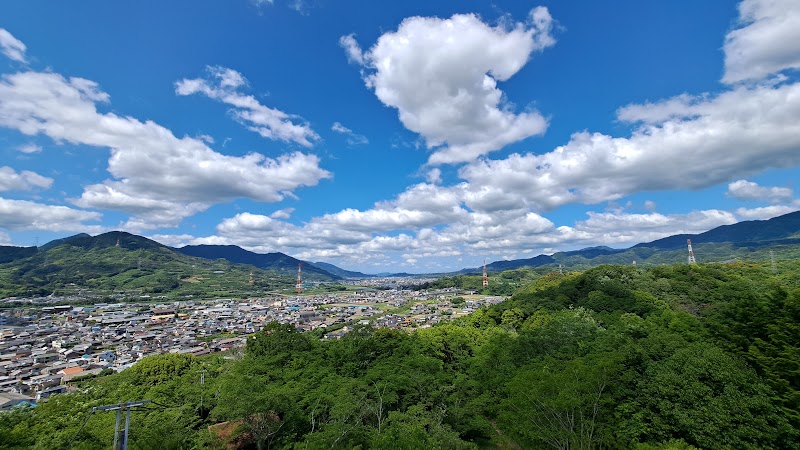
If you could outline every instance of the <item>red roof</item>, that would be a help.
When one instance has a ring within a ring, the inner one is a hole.
[[[65,375],[73,375],[84,371],[84,369],[78,366],[73,366],[75,367],[70,367],[63,369],[59,372],[64,374]]]

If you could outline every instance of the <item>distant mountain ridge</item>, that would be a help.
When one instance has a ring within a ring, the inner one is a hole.
[[[493,262],[487,265],[487,270],[493,272],[516,269],[526,267],[530,268],[561,264],[566,267],[606,264],[630,264],[634,261],[641,263],[653,262],[658,264],[681,262],[685,260],[687,252],[687,239],[691,239],[696,250],[704,245],[709,246],[709,252],[698,256],[698,261],[722,261],[737,257],[742,253],[772,246],[797,246],[800,250],[800,210],[766,220],[741,221],[735,224],[720,226],[700,234],[679,234],[621,249],[615,249],[603,246],[536,256],[532,258]],[[467,268],[452,273],[457,274],[482,273],[482,267]]]
[[[299,260],[283,254],[260,255],[232,246],[223,251],[231,260],[218,258],[221,249],[193,249],[215,259],[190,255],[192,249],[185,249],[186,253],[144,237],[121,231],[113,231],[94,236],[80,234],[52,241],[40,247],[0,247],[0,298],[71,295],[89,293],[98,297],[111,295],[142,296],[169,294],[186,298],[204,298],[258,295],[267,292],[293,291],[294,278]],[[303,264],[304,281],[332,281],[340,278],[309,264]]]
[[[743,257],[768,258],[768,249],[779,248],[791,255],[800,252],[800,210],[767,220],[756,220],[721,226],[700,234],[679,234],[621,249],[601,246],[537,256],[532,258],[493,262],[487,265],[487,271],[496,272],[527,267],[556,266],[560,264],[566,267],[587,267],[602,264],[629,264],[633,262],[649,264],[666,264],[686,261],[686,239],[692,239],[698,262],[721,261]],[[169,247],[144,237],[121,231],[114,231],[93,236],[84,233],[51,241],[40,247],[0,246],[0,266],[7,268],[19,266],[12,278],[31,283],[45,279],[55,268],[49,255],[64,254],[67,248],[77,262],[69,263],[61,269],[89,272],[96,263],[89,260],[80,262],[79,252],[91,253],[117,247],[144,252],[145,260],[172,261],[179,255],[213,260],[222,259],[235,264],[247,264],[286,276],[296,273],[297,265],[303,263],[303,273],[313,279],[326,280],[338,280],[344,278],[363,278],[379,276],[424,276],[425,274],[388,273],[373,275],[343,269],[326,262],[306,262],[281,253],[254,253],[233,245],[202,245],[186,246],[178,249]],[[463,274],[480,273],[483,267],[462,269],[449,274]],[[14,281],[10,278],[6,281],[0,280],[0,284]]]
[[[344,278],[340,275],[335,274],[317,266],[313,263],[309,263],[278,252],[262,254],[249,251],[235,245],[188,245],[174,250],[183,254],[208,259],[224,259],[233,263],[248,264],[264,269],[280,271],[289,274],[297,272],[298,264],[302,264],[302,271],[306,274],[314,274],[334,280]]]
[[[332,264],[323,262],[313,262],[311,264],[328,272],[339,276],[343,278],[369,278],[374,277],[377,275],[366,274],[359,272],[355,271],[351,271],[340,268]]]
[[[637,244],[633,247],[645,247],[666,249],[671,248],[678,248],[686,245],[686,240],[691,239],[693,243],[726,242],[751,242],[784,239],[800,237],[800,211],[790,213],[766,220],[744,221],[729,225],[723,225],[703,233],[697,234],[682,234],[671,236],[650,242]]]

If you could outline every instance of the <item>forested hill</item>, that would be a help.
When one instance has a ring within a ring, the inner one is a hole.
[[[355,271],[351,271],[340,268],[332,264],[323,262],[313,262],[312,264],[328,272],[339,276],[343,278],[359,278],[361,279],[366,278],[375,277],[376,275],[365,274],[360,272]]]
[[[635,448],[640,449],[800,449],[800,262],[780,260],[776,267],[746,263],[660,266],[656,267],[602,266],[580,273],[542,275],[516,292],[510,300],[446,324],[408,334],[398,330],[357,327],[337,341],[320,341],[316,335],[299,333],[290,326],[272,324],[249,340],[245,352],[238,357],[170,355],[147,358],[125,372],[81,383],[77,393],[57,396],[37,407],[0,414],[0,441],[4,448],[65,448],[74,436],[73,448],[103,448],[111,443],[114,414],[90,414],[92,407],[133,399],[153,399],[152,405],[131,415],[132,448],[405,449]]]
[[[767,220],[743,221],[735,224],[721,226],[700,234],[679,234],[650,242],[638,244],[626,249],[618,249],[602,246],[538,256],[531,258],[493,262],[487,265],[487,270],[495,273],[519,268],[554,267],[561,265],[568,268],[584,269],[602,264],[652,264],[672,264],[686,261],[687,253],[687,239],[691,239],[698,261],[707,262],[720,262],[738,259],[742,260],[765,261],[774,256],[787,259],[800,257],[800,210]],[[460,270],[455,274],[473,274],[482,272],[482,267]]]
[[[278,252],[262,254],[249,251],[234,245],[188,245],[174,250],[184,254],[209,259],[224,259],[234,263],[249,264],[260,268],[293,275],[297,273],[298,265],[303,264],[302,269],[307,278],[310,274],[314,279],[335,280],[343,278],[322,268],[318,267],[311,263],[307,263],[282,253]]]
[[[123,291],[130,295],[161,294],[202,297],[227,297],[233,295],[253,295],[259,292],[293,286],[294,275],[288,276],[283,272],[217,260],[210,260],[185,255],[150,239],[124,232],[110,232],[95,236],[82,234],[51,242],[41,247],[0,247],[0,298],[12,297],[63,296],[80,293],[89,302],[87,294],[97,299]],[[254,286],[249,286],[250,271],[254,272]],[[325,275],[323,279],[330,279],[330,275]]]
[[[703,233],[693,235],[689,234],[683,234],[669,237],[646,243],[639,244],[633,247],[666,248],[683,248],[686,244],[686,239],[691,239],[693,243],[720,243],[725,242],[734,243],[768,241],[781,240],[785,239],[800,238],[800,210],[767,220],[761,220],[745,221],[730,225],[723,225]]]

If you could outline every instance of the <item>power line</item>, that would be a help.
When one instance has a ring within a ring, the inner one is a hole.
[[[79,429],[68,443],[67,450],[69,450],[77,437],[83,429],[91,416],[92,416],[95,411],[95,409],[93,409],[87,416],[85,420]]]

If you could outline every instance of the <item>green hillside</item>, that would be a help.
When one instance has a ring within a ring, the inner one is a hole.
[[[546,274],[520,288],[510,300],[456,321],[409,334],[397,330],[357,327],[338,341],[323,341],[275,323],[248,341],[246,351],[236,357],[169,355],[150,357],[122,373],[83,382],[77,393],[57,396],[35,408],[0,414],[0,440],[4,448],[65,448],[74,437],[73,449],[105,448],[112,442],[113,414],[89,415],[92,407],[134,399],[153,399],[153,403],[131,415],[132,448],[197,449],[428,449],[612,448],[661,449],[795,449],[800,444],[800,262],[780,261],[774,271],[770,264],[683,264],[649,268],[605,265],[580,273]]]
[[[126,295],[136,297],[146,295],[167,295],[171,297],[225,297],[235,295],[251,295],[260,292],[291,287],[295,281],[286,275],[241,264],[233,264],[223,260],[210,260],[184,255],[154,241],[124,232],[110,232],[95,237],[80,235],[63,240],[27,257],[0,265],[0,297],[62,296],[76,294],[102,297]],[[254,272],[254,287],[249,286],[250,271]]]

